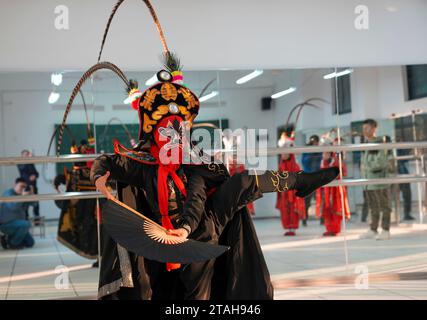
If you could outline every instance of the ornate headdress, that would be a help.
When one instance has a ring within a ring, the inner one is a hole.
[[[124,0],[118,0],[112,10],[105,29],[98,57],[98,63],[94,65],[85,72],[76,85],[71,95],[65,111],[59,134],[57,149],[58,156],[68,115],[70,111],[74,100],[84,82],[95,72],[102,69],[107,69],[114,72],[125,83],[128,94],[128,99],[134,109],[138,110],[140,123],[139,139],[143,142],[148,141],[152,135],[154,127],[160,120],[169,115],[176,115],[191,123],[197,115],[200,105],[198,98],[194,93],[183,85],[183,79],[180,61],[175,54],[169,51],[160,23],[154,10],[149,0],[143,0],[149,10],[157,28],[163,48],[164,66],[166,70],[162,70],[157,73],[158,83],[152,86],[143,92],[138,89],[138,83],[133,80],[128,80],[120,68],[109,62],[100,62],[110,25],[117,10]]]
[[[168,52],[165,55],[165,67],[169,70],[162,70],[157,73],[158,83],[145,90],[139,97],[137,96],[132,102],[132,107],[138,110],[140,125],[139,136],[139,140],[147,142],[153,133],[153,129],[160,120],[169,115],[175,115],[179,116],[184,120],[192,123],[198,113],[200,105],[198,98],[193,92],[181,84],[183,80],[182,74],[178,59],[172,54]],[[129,92],[130,96],[139,90],[133,87]]]

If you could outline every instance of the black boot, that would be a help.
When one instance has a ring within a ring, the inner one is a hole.
[[[306,173],[302,171],[298,172],[276,171],[270,171],[258,176],[260,190],[264,193],[269,192],[282,192],[292,190],[296,190],[296,196],[304,198],[309,195],[318,188],[334,180],[339,174],[339,169],[334,167],[330,168],[324,169],[311,173]]]
[[[335,167],[323,169],[312,173],[306,173],[302,171],[298,173],[296,177],[296,181],[294,189],[297,190],[296,196],[303,198],[309,195],[319,188],[333,181],[339,174],[339,169]]]
[[[260,189],[263,193],[272,192],[282,192],[294,189],[296,184],[297,178],[298,173],[294,172],[280,171],[276,171],[268,170],[263,174],[258,176],[259,185]]]

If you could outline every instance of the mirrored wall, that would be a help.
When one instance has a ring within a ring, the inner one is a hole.
[[[297,152],[292,156],[301,170],[310,171],[333,165],[341,167],[343,185],[318,192],[302,200],[297,227],[285,228],[279,207],[281,200],[276,193],[266,194],[251,206],[252,217],[275,285],[277,299],[293,298],[295,293],[288,290],[292,279],[314,279],[359,274],[367,270],[371,274],[398,274],[403,271],[415,271],[427,264],[426,211],[426,183],[409,180],[425,176],[424,148],[403,146],[398,148],[334,152],[312,151]],[[267,170],[278,170],[281,161],[292,155],[292,148],[391,142],[406,143],[427,141],[427,65],[357,67],[312,69],[189,71],[184,73],[184,84],[200,97],[201,107],[194,126],[236,130],[267,129],[263,137],[269,150],[276,150],[266,158]],[[77,71],[52,70],[51,72],[0,73],[1,157],[19,157],[25,148],[35,156],[56,155],[58,137],[55,132],[62,119],[70,94],[83,72]],[[137,112],[124,102],[127,95],[123,83],[112,73],[102,71],[93,76],[82,88],[69,115],[60,154],[69,154],[73,141],[77,143],[94,135],[96,153],[112,153],[114,138],[129,149],[138,142],[139,121]],[[34,272],[49,271],[42,262],[54,241],[60,210],[53,201],[41,201],[40,212],[45,217],[48,230],[48,238],[35,237],[36,246],[26,251],[20,263],[33,263]],[[39,173],[38,194],[56,193],[53,180],[71,164],[36,164]],[[94,262],[80,257],[55,242],[54,248],[64,257],[62,264],[78,266]],[[19,174],[16,166],[0,166],[1,192],[11,187]],[[149,88],[155,72],[126,72],[127,77],[138,81],[141,89]],[[82,277],[87,280],[86,295],[96,295],[97,269],[87,269]],[[283,132],[288,136],[280,147],[290,147],[283,157],[277,151]],[[22,288],[27,283],[37,283],[38,277],[17,281],[16,288]],[[13,257],[0,252],[0,263],[13,263]],[[57,293],[40,285],[40,289],[48,297],[55,298]],[[389,179],[387,183],[369,184],[370,179]],[[228,148],[222,140],[215,148]],[[410,179],[402,184],[393,179]],[[52,269],[62,261],[52,261]],[[337,280],[331,286],[344,285]],[[296,235],[284,235],[291,230]],[[67,297],[68,291],[60,293]],[[53,73],[62,75],[53,78]],[[76,284],[79,275],[76,270]]]

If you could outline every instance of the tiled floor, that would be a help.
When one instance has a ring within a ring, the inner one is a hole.
[[[355,222],[348,224],[346,243],[343,236],[331,238],[321,238],[323,230],[318,221],[309,221],[308,227],[300,227],[297,237],[284,237],[279,219],[254,220],[275,287],[275,299],[427,299],[427,225],[415,226],[407,225],[395,226],[392,230],[392,237],[389,241],[359,240],[358,236],[366,230],[367,226]],[[98,269],[91,268],[92,261],[80,257],[63,246],[55,240],[56,225],[52,225],[47,228],[46,238],[42,239],[36,238],[35,248],[18,251],[12,250],[5,251],[0,249],[0,299],[94,299],[97,289]],[[68,267],[68,275],[54,268]],[[410,276],[411,280],[402,279],[405,274]]]
[[[18,251],[14,250],[0,251],[0,299],[45,299],[68,298],[96,296],[97,286],[98,269],[91,268],[93,261],[85,259],[77,255],[56,241],[56,226],[52,225],[47,228],[46,238],[42,239],[35,237],[36,243],[35,247]],[[69,267],[68,278],[65,273],[61,274],[54,269],[62,266]]]

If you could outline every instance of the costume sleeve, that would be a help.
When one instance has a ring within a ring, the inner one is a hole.
[[[224,164],[220,163],[219,164],[213,163],[197,165],[186,165],[184,168],[185,173],[188,178],[197,175],[203,178],[204,183],[207,191],[213,188],[215,188],[222,184],[229,176],[227,169]]]
[[[95,159],[91,168],[91,172],[90,176],[93,183],[101,176],[105,175],[108,170],[110,173],[110,178],[122,183],[133,186],[142,187],[144,179],[143,172],[144,164],[138,162],[130,159],[124,156],[115,154],[116,155],[102,155]]]
[[[207,198],[208,191],[221,185],[226,180],[228,176],[226,168],[223,164],[213,164],[196,165],[190,165],[183,167],[188,180],[187,187],[187,197],[184,206],[180,226],[186,228],[190,233],[197,228],[202,216]]]
[[[187,189],[187,197],[184,206],[180,226],[184,227],[188,226],[190,230],[186,228],[189,233],[197,229],[199,223],[201,219],[204,209],[205,204],[207,197],[207,192],[205,182],[202,176],[198,175],[192,175],[188,178]]]

